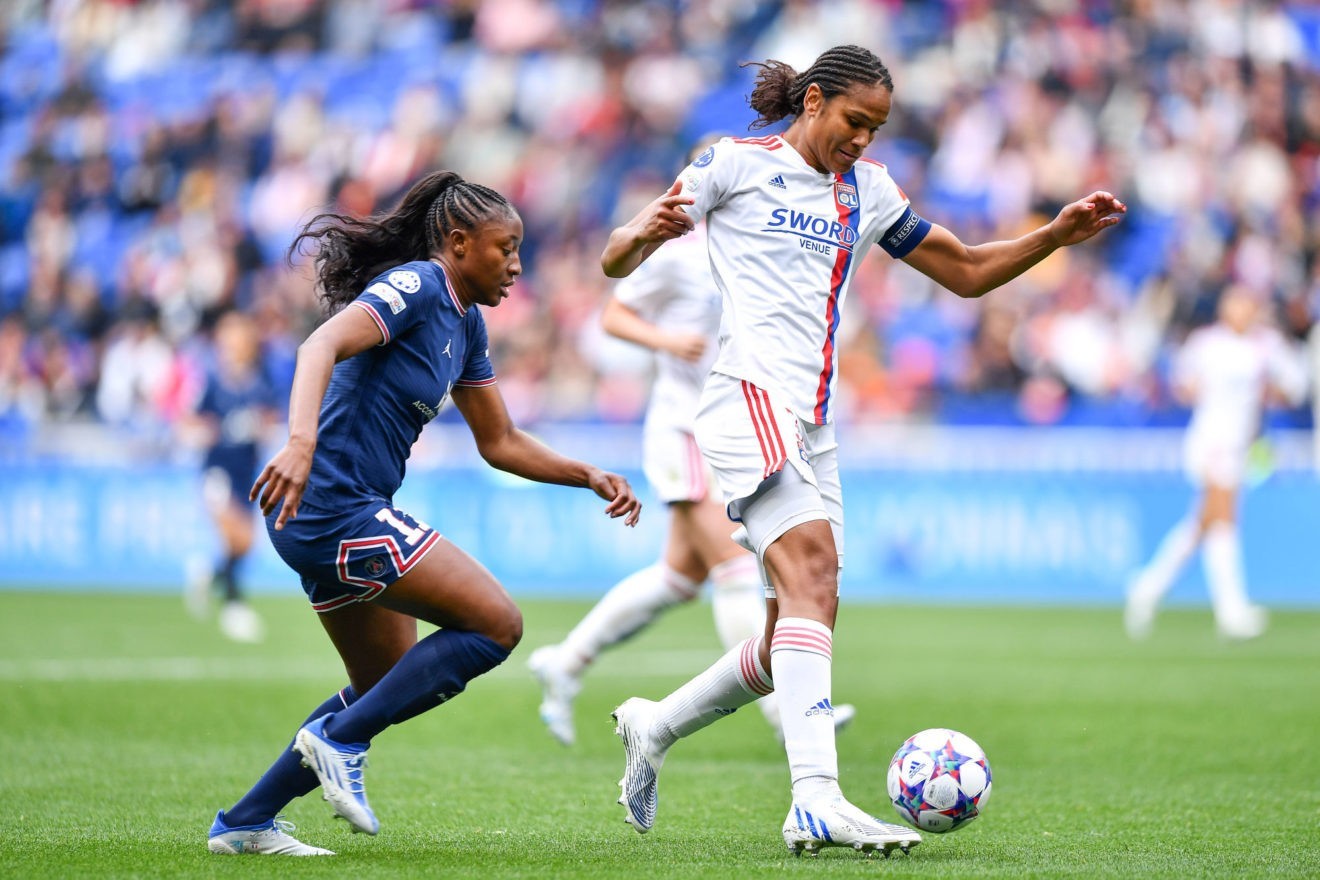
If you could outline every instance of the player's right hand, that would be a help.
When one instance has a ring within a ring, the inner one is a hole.
[[[641,240],[652,243],[659,243],[680,237],[693,229],[695,225],[694,219],[683,210],[682,206],[694,204],[694,198],[682,194],[683,184],[681,180],[675,180],[667,192],[646,206],[635,220],[638,230],[638,236]]]
[[[288,519],[295,518],[308,478],[312,462],[312,451],[289,442],[264,467],[249,493],[249,500],[258,502],[263,516],[267,516],[279,506],[280,510],[274,526],[275,530],[281,530]]]

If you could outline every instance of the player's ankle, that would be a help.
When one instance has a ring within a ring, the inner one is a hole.
[[[821,775],[805,776],[793,781],[792,790],[794,800],[817,801],[842,796],[837,777]]]

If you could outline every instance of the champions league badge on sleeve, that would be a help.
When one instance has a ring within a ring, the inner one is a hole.
[[[421,286],[420,276],[416,272],[409,270],[397,270],[389,273],[387,280],[392,286],[406,294],[410,294],[418,292]]]
[[[367,288],[367,292],[374,294],[387,304],[393,314],[398,314],[406,309],[406,304],[398,291],[390,286],[376,281]]]
[[[714,155],[714,148],[712,145],[702,152],[697,158],[693,160],[692,165],[699,168],[708,166],[713,161]]]

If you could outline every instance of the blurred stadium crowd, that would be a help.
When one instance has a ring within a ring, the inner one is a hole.
[[[1221,0],[841,1],[837,2],[541,0],[82,0],[10,0],[0,14],[0,433],[13,449],[55,425],[107,426],[152,445],[163,443],[196,392],[217,314],[235,307],[259,316],[272,382],[288,385],[296,346],[320,315],[307,271],[283,262],[293,232],[318,208],[364,213],[390,205],[418,174],[443,166],[507,193],[527,222],[526,273],[508,302],[487,314],[502,390],[520,422],[637,420],[648,388],[645,358],[601,336],[595,316],[608,287],[597,262],[608,229],[669,184],[689,144],[709,132],[745,133],[752,73],[738,62],[776,57],[803,70],[824,47],[861,42],[887,61],[896,82],[894,112],[869,154],[887,164],[920,213],[974,242],[1019,234],[1094,187],[1116,191],[1132,209],[1115,233],[1057,256],[982,301],[962,301],[877,251],[861,268],[842,345],[842,418],[988,424],[1168,425],[1182,418],[1167,390],[1168,356],[1190,328],[1211,319],[1216,295],[1229,280],[1244,282],[1274,302],[1280,326],[1301,343],[1320,305],[1320,10],[1310,4]],[[1308,411],[1284,417],[1309,426]]]

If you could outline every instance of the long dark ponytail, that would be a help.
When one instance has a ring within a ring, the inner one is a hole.
[[[361,218],[324,211],[311,219],[291,244],[287,255],[291,261],[306,241],[315,241],[315,271],[320,295],[327,314],[334,314],[357,297],[370,279],[394,265],[427,258],[439,251],[446,235],[454,228],[474,229],[482,223],[516,213],[509,202],[497,191],[465,180],[450,170],[431,173],[412,186],[392,212]]]
[[[799,116],[803,111],[803,102],[807,89],[814,81],[826,99],[842,93],[855,84],[871,85],[877,82],[892,91],[893,83],[889,71],[876,55],[864,48],[854,45],[835,46],[822,53],[808,69],[800,74],[789,65],[779,61],[747,62],[742,65],[760,67],[755,86],[748,99],[750,107],[759,114],[758,119],[750,125],[750,129],[759,129],[790,116]]]

